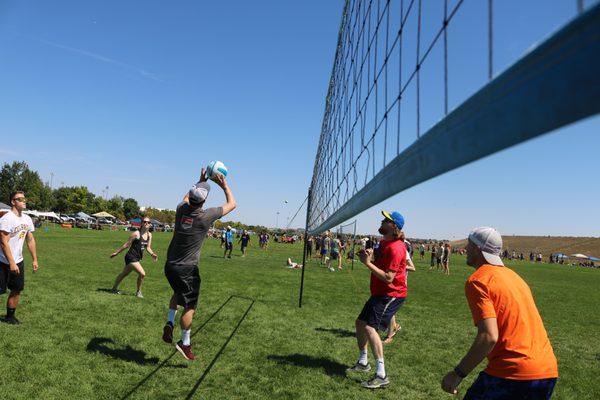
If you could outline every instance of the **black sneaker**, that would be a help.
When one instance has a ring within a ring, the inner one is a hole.
[[[165,343],[167,343],[171,344],[173,341],[173,325],[169,322],[167,322],[164,327],[163,330],[163,334],[162,338]]]
[[[20,321],[15,317],[14,316],[10,317],[6,317],[2,319],[2,322],[13,325],[20,325]]]

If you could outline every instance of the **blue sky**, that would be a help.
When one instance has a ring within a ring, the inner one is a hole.
[[[240,203],[231,219],[274,227],[278,210],[281,227],[306,197],[319,135],[343,1],[246,1],[212,2],[184,1],[169,3],[154,1],[53,2],[8,0],[0,3],[0,161],[25,160],[48,181],[54,172],[53,185],[85,185],[99,195],[107,185],[110,193],[137,198],[141,205],[172,208],[197,177],[201,166],[216,158],[224,161],[230,170],[230,183]],[[600,118],[595,117],[445,174],[394,197],[358,216],[358,231],[374,233],[380,219],[379,208],[396,208],[406,215],[408,236],[462,238],[472,226],[493,225],[504,234],[572,235],[599,236],[600,220],[597,179]],[[498,72],[575,15],[575,1],[535,2],[526,3],[510,0],[496,6],[494,70]],[[482,57],[473,56],[485,50],[485,31],[480,16],[485,9],[472,0],[457,15],[462,21],[451,34],[450,83],[450,107],[454,107],[485,82],[486,67]],[[224,199],[215,186],[210,203],[216,205]],[[425,116],[425,127],[435,122],[435,114]],[[293,225],[302,226],[305,217],[301,213]]]

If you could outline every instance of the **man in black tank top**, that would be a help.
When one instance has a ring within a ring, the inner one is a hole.
[[[173,343],[173,332],[178,305],[184,308],[179,322],[182,330],[182,339],[176,343],[176,348],[186,359],[191,361],[195,359],[191,346],[191,326],[198,300],[200,287],[200,277],[198,267],[198,263],[203,242],[214,221],[231,212],[237,206],[234,197],[223,175],[218,174],[212,179],[223,189],[226,199],[224,206],[204,209],[203,206],[210,190],[210,186],[207,181],[205,170],[203,168],[200,181],[191,188],[181,203],[177,206],[174,233],[168,249],[167,260],[165,266],[165,275],[173,291],[169,304],[168,320],[163,330],[163,342]]]
[[[133,232],[126,243],[109,256],[112,258],[116,256],[125,249],[129,249],[125,256],[125,265],[123,270],[117,277],[112,288],[112,292],[116,294],[120,294],[118,287],[122,280],[134,270],[138,275],[136,297],[143,298],[141,288],[146,274],[140,262],[143,256],[144,248],[151,256],[155,262],[158,258],[151,248],[152,235],[150,231],[151,222],[149,218],[143,218],[141,229]]]

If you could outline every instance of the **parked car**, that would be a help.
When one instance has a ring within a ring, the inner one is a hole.
[[[66,214],[60,214],[59,216],[62,222],[65,223],[75,223],[75,219]]]

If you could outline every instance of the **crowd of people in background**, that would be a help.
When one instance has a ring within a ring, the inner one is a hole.
[[[344,260],[350,261],[357,260],[356,254],[361,250],[377,249],[381,239],[373,235],[356,235],[335,233],[328,231],[320,235],[307,237],[307,259],[317,258],[324,267],[333,272],[344,270]],[[267,250],[271,240],[277,243],[292,244],[304,241],[304,236],[301,232],[287,233],[275,233],[268,231],[264,231],[257,233],[244,230],[237,230],[229,226],[225,229],[212,229],[208,236],[220,239],[225,258],[230,258],[233,247],[233,241],[234,237],[240,245],[241,256],[245,257],[253,235],[257,235],[260,250]],[[413,259],[416,252],[420,261],[426,260],[429,253],[430,271],[439,271],[446,275],[450,275],[450,262],[452,254],[465,255],[466,251],[464,247],[454,247],[447,241],[436,241],[429,239],[414,239],[413,244],[408,240],[406,244],[408,255]],[[595,268],[600,267],[593,260],[573,259],[562,253],[552,253],[546,256],[540,251],[529,251],[528,255],[521,251],[507,248],[500,252],[501,259],[512,261],[528,261],[532,263],[545,263]],[[293,263],[297,269],[301,264]]]

